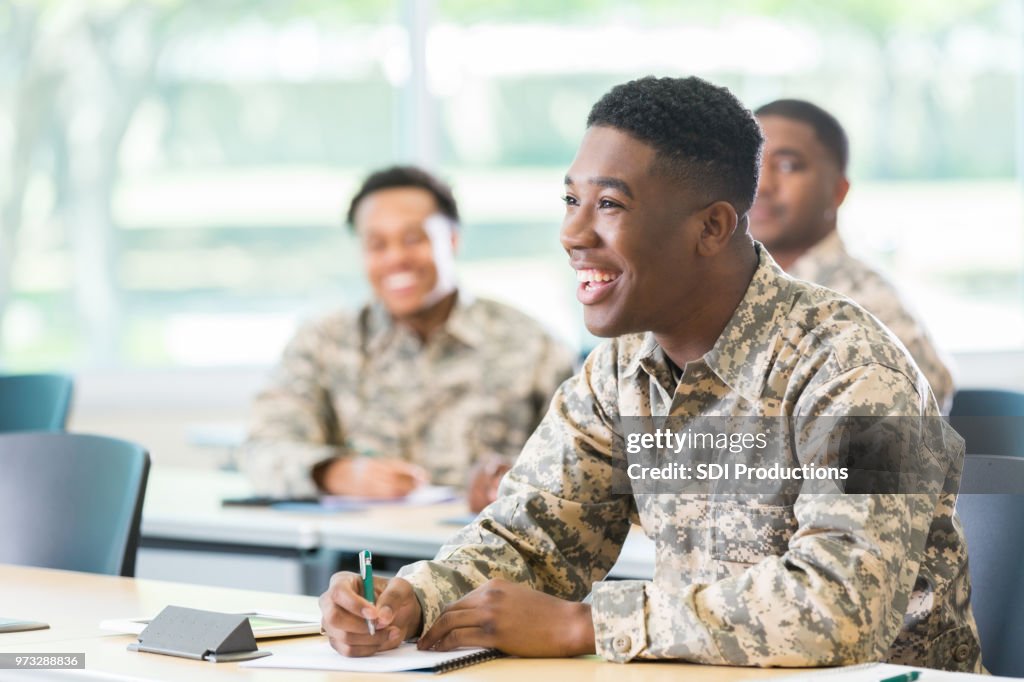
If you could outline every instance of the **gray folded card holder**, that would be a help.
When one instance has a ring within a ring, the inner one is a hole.
[[[259,651],[247,615],[229,614],[172,606],[168,606],[162,610],[138,636],[138,641],[128,645],[128,650],[168,655],[213,662],[243,661],[270,655],[268,651]]]

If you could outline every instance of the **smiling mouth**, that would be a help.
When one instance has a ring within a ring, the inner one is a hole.
[[[406,289],[413,286],[417,283],[417,278],[415,274],[408,272],[401,272],[383,278],[382,285],[389,290],[399,290]]]
[[[589,291],[598,289],[608,285],[618,279],[621,273],[595,269],[582,269],[577,271],[577,281],[583,284],[583,289]]]

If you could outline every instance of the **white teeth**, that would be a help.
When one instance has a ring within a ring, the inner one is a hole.
[[[579,282],[591,283],[592,282],[611,282],[618,278],[619,274],[595,269],[584,269],[577,271],[577,278]]]
[[[408,287],[416,283],[416,277],[413,273],[406,272],[398,273],[386,277],[382,280],[382,284],[387,288],[395,289]]]

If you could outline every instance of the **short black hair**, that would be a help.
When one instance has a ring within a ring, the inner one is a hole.
[[[846,173],[849,156],[848,138],[842,126],[834,116],[820,107],[808,101],[797,99],[779,99],[760,106],[755,112],[755,116],[777,116],[806,123],[813,129],[817,137],[833,157],[842,172]]]
[[[396,165],[373,172],[367,177],[351,200],[346,218],[347,224],[354,229],[355,215],[359,205],[368,195],[381,190],[410,187],[423,189],[432,195],[440,212],[458,225],[459,219],[458,208],[451,187],[446,183],[430,173],[416,166]]]
[[[708,201],[724,200],[730,202],[741,217],[750,209],[756,193],[763,136],[754,117],[729,90],[696,77],[676,78],[648,76],[616,86],[594,105],[587,119],[587,126],[609,126],[627,133],[656,149],[656,160],[671,174],[703,194]]]

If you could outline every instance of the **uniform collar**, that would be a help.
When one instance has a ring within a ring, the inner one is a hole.
[[[432,341],[439,336],[448,336],[474,349],[485,342],[483,322],[475,312],[477,308],[474,304],[476,300],[473,295],[460,289],[457,293],[455,303],[448,317],[432,338]],[[366,338],[367,350],[372,353],[381,350],[395,334],[412,334],[412,332],[396,323],[393,317],[381,303],[375,300],[368,307],[366,317]]]
[[[778,335],[791,306],[791,292],[792,278],[785,274],[774,261],[763,246],[754,242],[759,262],[746,292],[713,347],[701,359],[727,386],[751,402],[761,398],[771,363],[775,355]],[[652,333],[648,332],[625,371],[628,376],[641,368],[653,378],[660,381],[672,376],[668,360]]]

